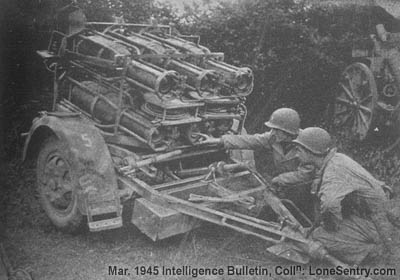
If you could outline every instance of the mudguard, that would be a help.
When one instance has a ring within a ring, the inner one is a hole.
[[[34,157],[39,151],[41,145],[47,137],[55,136],[60,140],[66,142],[69,148],[67,152],[74,161],[74,167],[78,174],[79,182],[76,183],[78,190],[78,205],[80,212],[84,215],[88,215],[88,200],[91,204],[95,204],[101,208],[107,208],[110,202],[116,206],[120,215],[121,210],[119,198],[117,191],[117,178],[109,151],[105,142],[99,130],[89,121],[82,118],[78,115],[57,113],[43,113],[41,117],[35,119],[26,139],[23,152],[23,160]]]

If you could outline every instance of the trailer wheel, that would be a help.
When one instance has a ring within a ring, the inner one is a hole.
[[[333,123],[337,130],[342,132],[343,136],[349,139],[357,140],[361,141],[365,139],[368,133],[372,123],[374,115],[374,111],[378,97],[375,79],[371,70],[363,63],[356,62],[347,67],[342,74],[340,84],[340,89],[337,93],[334,105],[334,116]]]
[[[64,231],[72,233],[77,231],[82,224],[83,217],[78,208],[77,190],[78,180],[77,172],[74,168],[74,160],[68,152],[69,147],[66,143],[54,137],[50,137],[43,144],[38,156],[37,163],[37,183],[41,204],[47,215],[55,226]]]

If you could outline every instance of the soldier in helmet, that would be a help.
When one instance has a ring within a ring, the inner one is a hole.
[[[224,135],[220,138],[214,138],[207,135],[201,134],[203,138],[202,144],[212,144],[221,145],[227,149],[235,149],[265,151],[271,152],[275,169],[272,175],[275,176],[283,172],[294,171],[290,175],[286,176],[279,181],[283,184],[296,185],[308,181],[312,178],[313,171],[303,166],[301,170],[297,170],[299,162],[295,155],[291,141],[298,135],[300,124],[300,118],[298,114],[295,110],[288,108],[281,108],[274,111],[265,125],[271,130],[262,134],[244,135]]]
[[[323,224],[312,233],[313,238],[323,244],[330,254],[349,264],[360,264],[367,256],[371,257],[384,250],[391,250],[391,241],[392,226],[388,220],[384,205],[388,199],[383,189],[387,187],[383,182],[376,179],[358,163],[342,153],[338,153],[335,148],[331,148],[331,137],[324,129],[316,127],[310,127],[300,131],[298,137],[293,141],[297,147],[297,153],[302,164],[313,164],[317,170],[315,179],[312,188],[312,192],[319,200],[320,220]]]

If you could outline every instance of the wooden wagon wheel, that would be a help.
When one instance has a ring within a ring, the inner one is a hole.
[[[334,111],[334,125],[338,131],[342,132],[346,138],[362,141],[366,137],[370,128],[373,118],[374,110],[377,100],[377,88],[374,77],[372,72],[365,64],[356,62],[350,65],[343,72],[339,85],[340,87],[335,98]]]

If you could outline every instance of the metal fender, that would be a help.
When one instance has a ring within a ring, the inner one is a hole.
[[[108,148],[99,130],[89,121],[78,116],[55,113],[44,113],[41,117],[34,119],[33,124],[27,136],[23,151],[23,160],[35,158],[39,152],[42,145],[48,137],[55,137],[67,143],[68,152],[73,160],[73,167],[77,172],[79,180],[76,182],[78,197],[78,207],[82,214],[86,215],[87,211],[86,207],[88,198],[91,203],[97,203],[114,201],[119,205],[119,198],[117,194],[117,178]]]

